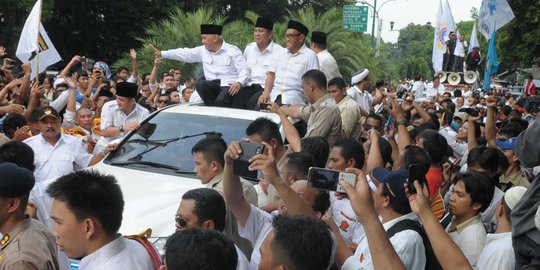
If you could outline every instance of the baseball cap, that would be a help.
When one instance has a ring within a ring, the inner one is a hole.
[[[408,170],[404,169],[395,170],[389,172],[384,168],[380,167],[373,170],[372,175],[375,179],[381,183],[388,189],[393,202],[398,205],[400,205],[410,210],[409,200],[406,195],[404,185],[406,183],[408,176]]]
[[[505,140],[496,140],[496,146],[499,147],[504,150],[513,150],[517,142],[517,137],[513,137]]]
[[[46,106],[46,107],[38,109],[37,112],[38,117],[37,117],[39,121],[43,120],[46,117],[53,117],[60,120],[60,117],[58,113],[54,108],[50,106]]]

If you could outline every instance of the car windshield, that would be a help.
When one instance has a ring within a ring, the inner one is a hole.
[[[139,130],[131,135],[105,162],[111,165],[128,166],[133,169],[150,170],[159,169],[159,172],[176,175],[181,174],[189,174],[193,172],[194,164],[191,149],[199,140],[211,135],[220,135],[227,143],[245,137],[245,128],[250,124],[250,120],[230,118],[226,117],[176,113],[161,112],[143,124]]]

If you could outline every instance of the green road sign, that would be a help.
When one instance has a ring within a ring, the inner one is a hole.
[[[367,31],[368,17],[368,6],[343,5],[343,22],[344,28],[350,31],[355,32],[363,32]]]

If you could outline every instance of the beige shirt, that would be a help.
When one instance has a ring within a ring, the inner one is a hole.
[[[300,108],[300,115],[303,120],[307,122],[307,131],[305,137],[321,136],[327,139],[330,146],[333,146],[342,136],[342,123],[339,108],[333,99],[327,95],[326,95],[314,103]]]
[[[361,131],[361,126],[360,122],[361,118],[361,115],[359,107],[355,101],[351,97],[347,95],[338,103],[338,105],[341,115],[342,124],[343,136],[347,138],[358,139],[360,135]]]
[[[10,232],[6,233],[0,241],[1,246],[0,257],[0,269],[5,270],[12,269],[16,270],[27,269],[58,269],[57,252],[55,240],[47,227],[38,221],[30,218],[29,217],[15,226]]]
[[[530,185],[529,179],[525,177],[521,171],[519,171],[514,174],[506,178],[504,174],[500,176],[499,181],[502,191],[506,191],[507,190],[513,186],[522,186],[528,188]]]

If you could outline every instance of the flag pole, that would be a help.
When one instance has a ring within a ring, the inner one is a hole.
[[[39,51],[40,43],[39,45],[40,30],[41,22],[42,8],[43,2],[42,0],[38,0],[40,3],[38,15],[38,23],[37,30],[38,28],[37,40],[37,45],[36,60],[36,86],[39,86],[39,65],[40,61],[39,55],[40,57]]]

